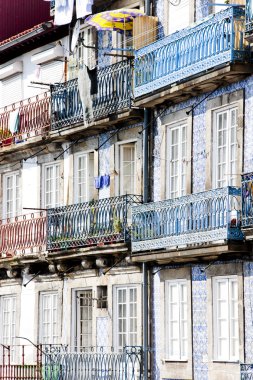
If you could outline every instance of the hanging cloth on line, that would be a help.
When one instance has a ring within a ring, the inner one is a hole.
[[[92,10],[93,0],[76,0],[76,13],[77,19],[82,18],[92,13]]]
[[[72,20],[73,14],[74,0],[55,0],[55,13],[54,24],[57,25],[62,25],[69,24]]]

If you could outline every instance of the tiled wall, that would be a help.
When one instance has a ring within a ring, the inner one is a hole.
[[[205,140],[206,132],[206,127],[205,123],[206,117],[206,107],[207,101],[221,95],[231,93],[237,90],[244,89],[245,103],[245,112],[244,116],[245,122],[245,127],[244,135],[247,137],[244,142],[243,172],[249,172],[253,170],[253,157],[252,153],[253,145],[253,76],[252,76],[244,80],[222,88],[218,89],[209,97],[205,100],[201,102],[207,94],[201,96],[196,98],[192,98],[186,102],[184,102],[168,108],[164,114],[165,115],[190,107],[194,104],[193,127],[193,155],[192,159],[193,165],[193,174],[192,183],[193,192],[200,192],[205,190],[205,168],[207,156],[206,155],[206,144]],[[156,201],[160,199],[160,180],[161,176],[160,171],[160,162],[163,157],[160,157],[160,149],[162,136],[161,135],[159,127],[161,125],[161,121],[159,118],[155,127],[154,154],[154,160],[153,164],[154,174],[154,200]]]
[[[244,297],[245,317],[244,315],[245,321],[245,329],[244,327],[245,335],[245,363],[253,363],[253,262],[244,262]]]
[[[204,360],[208,355],[208,341],[207,318],[206,320],[207,312],[207,281],[206,274],[204,270],[204,266],[196,266],[192,268],[192,317],[193,349],[193,371],[195,380],[208,380],[208,365]]]

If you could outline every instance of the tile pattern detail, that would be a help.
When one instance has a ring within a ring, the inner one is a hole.
[[[207,282],[206,273],[202,270],[205,266],[196,266],[192,268],[192,294],[193,322],[193,364],[194,380],[208,380],[208,364],[203,362],[203,357],[208,355],[208,335],[206,315],[207,315]]]
[[[253,363],[253,262],[245,262],[243,266],[244,274],[244,296],[245,318],[245,330],[244,328],[245,334],[245,363]]]
[[[97,341],[96,343],[98,347],[104,347],[104,350],[109,349],[109,321],[107,317],[98,317],[97,320]]]
[[[153,278],[153,291],[151,304],[152,312],[152,316],[151,325],[153,326],[151,334],[152,334],[151,340],[152,344],[152,351],[153,351],[151,367],[151,376],[152,380],[160,380],[160,371],[159,367],[160,367],[159,359],[161,346],[160,325],[160,273],[158,272],[152,276]],[[159,269],[153,267],[154,273]]]

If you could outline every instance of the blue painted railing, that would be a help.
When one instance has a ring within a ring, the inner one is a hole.
[[[98,93],[92,96],[93,110],[93,117],[91,120],[88,115],[83,110],[82,103],[80,98],[77,78],[64,83],[57,84],[51,87],[51,101],[52,105],[51,109],[52,115],[52,130],[60,129],[84,121],[82,120],[90,121],[105,117],[131,107],[131,64],[130,60],[126,60],[97,70],[97,83]]]
[[[253,32],[253,1],[251,0],[246,0],[245,15],[245,31],[246,35],[248,34],[252,34]]]
[[[253,380],[253,364],[248,364],[242,363],[244,364],[240,364],[240,380]]]
[[[240,209],[241,189],[233,187],[227,187],[225,188],[217,189],[182,197],[148,204],[139,205],[132,208],[132,252],[143,251],[154,249],[159,249],[167,247],[184,246],[192,244],[211,242],[221,240],[243,240],[243,235],[240,229]]]
[[[247,174],[243,174],[242,177],[242,227],[253,227],[253,173],[249,173]]]
[[[130,211],[131,206],[138,204],[142,201],[142,197],[137,195],[127,195],[110,198],[55,208],[47,210],[47,249],[52,250],[69,248],[82,247],[99,244],[118,242],[124,242],[130,239],[129,225]]]
[[[229,62],[239,61],[243,62],[248,56],[248,50],[243,45],[244,19],[245,21],[244,10],[240,7],[231,7],[209,17],[196,25],[182,30],[172,34],[145,47],[135,51],[134,92],[135,97],[143,96],[151,92],[180,81],[186,80],[203,72]]]

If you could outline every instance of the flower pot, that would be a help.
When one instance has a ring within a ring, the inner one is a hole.
[[[11,145],[13,141],[13,137],[8,137],[10,138],[7,138],[3,140],[2,141],[2,146],[7,146]]]

